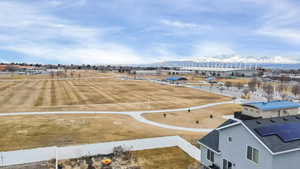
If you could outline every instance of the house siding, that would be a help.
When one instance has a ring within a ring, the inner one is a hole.
[[[231,161],[234,165],[235,163],[234,169],[273,169],[272,166],[272,156],[270,152],[257,141],[255,137],[250,134],[243,126],[239,125],[237,126],[231,127],[220,131],[220,136],[219,149],[221,150],[222,154],[222,158]],[[247,146],[250,146],[255,148],[260,151],[259,152],[259,159],[258,165],[254,162],[247,159]],[[232,137],[232,142],[228,142],[228,137]]]
[[[221,154],[219,155],[215,154],[215,164],[222,169],[223,167],[223,159],[230,161],[234,165],[232,169],[274,169],[272,165],[273,158],[270,152],[257,141],[255,137],[250,134],[243,126],[239,125],[237,126],[230,127],[226,129],[219,130],[219,147]],[[259,152],[259,159],[258,165],[254,162],[247,159],[247,146],[255,147]],[[213,164],[207,160],[207,148],[201,145],[201,163],[206,166]],[[232,138],[232,142],[229,142],[228,137]]]
[[[296,151],[292,152],[278,155],[275,155],[273,158],[273,169],[299,169],[300,167],[299,163],[300,157],[300,151]]]
[[[201,164],[205,165],[206,166],[211,166],[213,163],[207,159],[207,151],[208,149],[206,147],[202,146],[200,147],[201,151]],[[218,164],[222,164],[221,161],[222,157],[221,159],[221,156],[215,153],[214,154],[214,164],[216,164],[221,168],[223,167]]]
[[[259,109],[249,106],[243,106],[243,111],[241,112],[245,115],[247,115],[253,117],[259,117],[266,118],[279,117],[295,115],[299,114],[299,108],[282,109],[274,110],[263,111]]]

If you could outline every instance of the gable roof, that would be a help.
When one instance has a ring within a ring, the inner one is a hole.
[[[210,133],[199,140],[199,143],[209,148],[210,149],[211,149],[218,153],[220,152],[219,147],[219,131],[215,130],[214,130],[211,132]]]
[[[229,127],[239,124],[239,122],[235,120],[231,119],[229,119],[222,124],[215,129],[218,130]]]
[[[255,102],[244,104],[242,105],[245,106],[249,106],[254,107],[261,110],[265,111],[272,110],[281,109],[298,108],[300,107],[300,104],[294,102],[281,100],[276,100],[278,101],[264,102]]]
[[[199,143],[209,148],[210,149],[214,150],[215,152],[220,153],[219,146],[219,132],[218,130],[214,130],[211,132],[210,133],[199,140]],[[216,128],[220,128],[224,127],[229,126],[237,122],[237,121],[230,119],[229,119],[219,126]]]
[[[284,142],[280,137],[276,135],[272,135],[266,136],[263,137],[258,134],[255,129],[262,127],[265,127],[276,124],[279,125],[291,123],[300,123],[300,115],[297,115],[293,116],[281,117],[262,119],[246,120],[242,121],[228,120],[222,124],[215,130],[214,130],[199,140],[199,143],[214,151],[221,154],[221,150],[219,150],[219,133],[221,129],[231,128],[232,127],[237,125],[241,125],[245,127],[249,133],[250,132],[272,155],[276,155],[300,150],[300,139],[288,142]]]
[[[288,142],[284,142],[280,137],[274,134],[274,135],[265,136],[263,137],[254,130],[260,127],[267,127],[273,125],[279,125],[293,123],[300,123],[300,116],[298,115],[296,116],[280,117],[274,118],[262,119],[250,120],[242,121],[242,122],[257,138],[275,154],[277,154],[290,151],[295,151],[300,148],[300,140],[296,140]],[[291,130],[293,129],[288,129]]]

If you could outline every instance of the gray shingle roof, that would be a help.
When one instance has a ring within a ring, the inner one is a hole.
[[[200,139],[199,142],[203,144],[213,150],[217,152],[221,152],[219,150],[219,131],[215,130],[214,130],[207,135]]]
[[[224,122],[224,123],[217,127],[218,128],[226,126],[237,122],[237,121],[230,119]]]
[[[300,124],[300,116],[289,116],[287,117],[281,117],[264,119],[248,120],[242,122],[266,145],[266,146],[274,153],[300,148],[300,140],[297,140],[289,142],[285,142],[276,135],[267,136],[263,137],[258,134],[255,130],[256,128],[268,126],[276,124],[283,124],[299,122]]]
[[[212,149],[217,152],[220,152],[219,147],[219,131],[215,130],[214,130],[207,135],[200,139],[199,142]],[[226,126],[236,122],[237,121],[229,119],[219,126],[218,127],[218,128]]]

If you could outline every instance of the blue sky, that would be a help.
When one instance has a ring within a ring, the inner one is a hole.
[[[92,64],[113,64],[146,63],[170,60],[202,58],[220,55],[236,55],[246,58],[266,56],[272,58],[276,57],[285,62],[300,61],[300,3],[294,0],[37,0],[0,0],[0,61],[11,62],[57,63]]]

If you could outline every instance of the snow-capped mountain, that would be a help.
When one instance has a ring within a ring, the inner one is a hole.
[[[265,57],[247,56],[248,57],[237,55],[218,55],[220,56],[206,57],[195,57],[187,59],[173,60],[160,62],[158,63],[148,64],[148,66],[167,66],[176,67],[197,66],[213,66],[234,67],[261,67],[275,69],[279,68],[282,69],[300,69],[300,62],[295,60],[293,60],[280,56],[272,56],[274,57],[263,56]]]
[[[253,56],[249,56],[231,55],[220,55],[218,56],[212,56],[208,57],[204,56],[200,57],[195,57],[190,59],[186,59],[185,61],[202,62],[212,62],[231,63],[256,63],[260,64],[264,63],[273,64],[292,64],[296,62],[298,62],[282,56],[265,56],[261,57]]]

